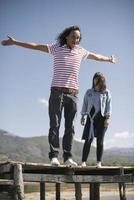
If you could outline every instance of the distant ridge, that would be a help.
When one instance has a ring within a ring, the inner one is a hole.
[[[14,160],[26,162],[39,162],[48,163],[50,162],[48,158],[49,148],[48,141],[48,137],[46,136],[29,137],[29,138],[20,137],[16,135],[1,129],[0,130],[0,161]],[[104,153],[103,159],[103,163],[106,165],[134,165],[134,148],[110,148],[112,149],[107,149]],[[74,160],[75,160],[79,163],[81,163],[81,155],[82,153],[83,143],[79,141],[75,140],[74,139],[72,150]],[[94,165],[96,162],[96,151],[95,147],[92,147],[91,150],[88,160],[88,161],[90,165]],[[60,149],[59,158],[62,163],[62,149]],[[62,141],[60,138],[60,143],[62,143]]]

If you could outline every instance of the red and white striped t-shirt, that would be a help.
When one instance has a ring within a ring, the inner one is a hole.
[[[78,89],[78,76],[80,65],[82,59],[86,59],[89,54],[89,52],[85,49],[77,45],[72,49],[70,49],[66,46],[68,45],[60,46],[57,44],[50,44],[52,45],[48,45],[49,53],[51,53],[54,57],[53,76],[51,87],[62,87],[69,88]]]

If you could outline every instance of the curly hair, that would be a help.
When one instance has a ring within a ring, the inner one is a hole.
[[[100,91],[103,92],[106,90],[106,80],[104,75],[100,72],[96,72],[93,77],[92,87],[95,88],[94,80],[97,79],[97,81],[96,85],[99,85]]]
[[[60,46],[62,46],[67,43],[66,38],[70,33],[72,31],[76,31],[77,29],[80,33],[80,38],[79,43],[81,40],[81,31],[79,26],[73,26],[66,28],[58,35],[57,40]]]

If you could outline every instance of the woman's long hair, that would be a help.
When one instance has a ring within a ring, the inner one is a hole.
[[[62,45],[67,44],[66,38],[70,33],[72,31],[78,30],[80,33],[80,38],[79,43],[81,40],[81,31],[79,27],[77,26],[73,26],[66,28],[62,31],[64,32],[62,32],[58,35],[57,40],[60,46],[64,46]]]
[[[107,87],[106,86],[106,81],[105,77],[102,73],[98,72],[96,72],[93,77],[92,87],[95,89],[94,79],[95,80],[96,79],[97,80],[96,85],[100,86],[99,87],[99,91],[101,92],[105,92]]]

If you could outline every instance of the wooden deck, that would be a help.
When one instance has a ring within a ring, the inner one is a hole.
[[[71,183],[75,184],[75,194],[76,200],[82,200],[81,184],[90,184],[90,200],[100,200],[100,192],[99,188],[101,183],[119,183],[119,190],[120,200],[126,200],[125,185],[127,183],[134,183],[134,167],[104,167],[100,168],[92,167],[80,167],[82,166],[74,167],[67,167],[63,165],[56,167],[52,166],[48,164],[36,163],[29,163],[15,162],[11,162],[6,162],[0,163],[0,185],[5,185],[5,186],[9,185],[18,190],[14,189],[14,193],[11,199],[18,199],[20,200],[24,198],[24,182],[40,182],[40,200],[45,200],[45,183],[47,182],[56,184],[56,200],[60,200],[60,185],[63,183]]]

